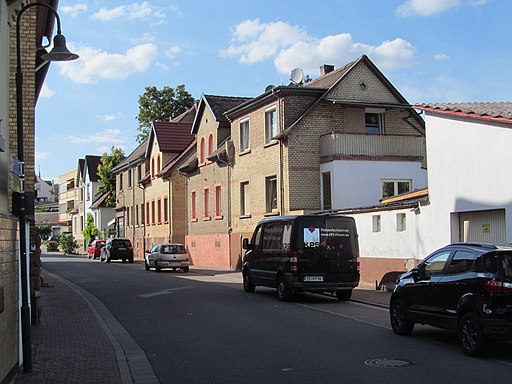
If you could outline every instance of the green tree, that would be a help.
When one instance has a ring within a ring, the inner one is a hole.
[[[102,156],[100,165],[98,167],[98,176],[99,180],[103,185],[98,188],[98,193],[107,193],[108,196],[105,202],[106,206],[110,207],[114,207],[116,202],[116,180],[115,175],[112,170],[116,166],[124,159],[124,153],[122,149],[116,147],[112,147],[110,154],[104,153]]]
[[[153,122],[160,122],[167,121],[178,116],[193,106],[195,100],[185,88],[185,85],[181,84],[173,88],[165,85],[160,91],[154,86],[149,86],[145,88],[145,92],[139,96],[139,112],[136,118],[139,123],[138,129],[140,132],[137,136],[137,142],[142,143],[148,136]]]
[[[78,245],[76,241],[73,237],[71,233],[62,233],[59,243],[61,249],[64,253],[73,254],[75,253],[75,249],[79,246]]]
[[[99,232],[98,228],[94,225],[94,218],[92,214],[88,212],[86,221],[86,225],[82,233],[84,237],[87,242],[87,244],[91,244],[94,239],[95,241],[95,239],[99,233]]]
[[[36,226],[39,233],[42,239],[46,239],[49,238],[52,232],[52,226],[49,224],[37,224]]]

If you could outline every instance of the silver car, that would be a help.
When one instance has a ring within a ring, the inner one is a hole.
[[[186,248],[182,244],[174,243],[167,243],[163,244],[155,244],[150,251],[146,251],[145,260],[145,269],[150,271],[150,268],[154,268],[158,272],[164,268],[181,269],[185,272],[188,272],[190,264]]]

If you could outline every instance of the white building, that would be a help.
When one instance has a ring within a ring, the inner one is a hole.
[[[509,148],[512,141],[512,103],[460,103],[456,104],[432,104],[417,107],[425,113],[426,133],[428,190],[419,191],[383,201],[382,205],[364,209],[344,210],[356,218],[360,237],[362,282],[366,284],[381,283],[386,273],[406,270],[418,263],[431,252],[449,243],[462,241],[467,242],[505,243],[512,242],[512,191],[510,186],[512,153]]]

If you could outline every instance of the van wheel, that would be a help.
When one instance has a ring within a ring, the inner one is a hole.
[[[408,335],[412,333],[414,326],[414,322],[410,321],[407,316],[407,312],[404,304],[400,299],[396,299],[391,303],[390,310],[390,320],[392,328],[395,333],[399,335]]]
[[[458,330],[458,336],[461,347],[463,351],[466,355],[475,357],[480,355],[484,352],[487,342],[480,326],[478,319],[474,313],[469,312],[464,315],[459,323]]]
[[[243,276],[243,287],[245,292],[251,293],[255,291],[255,285],[253,284],[248,272],[245,272]]]
[[[341,301],[346,301],[350,300],[352,294],[352,290],[347,290],[343,291],[336,291],[336,297]]]
[[[293,292],[291,288],[287,286],[287,285],[283,276],[278,277],[277,286],[277,291],[278,299],[281,301],[289,301],[292,297],[293,296]]]
[[[184,267],[183,270],[186,274],[187,273],[189,272],[189,267]]]

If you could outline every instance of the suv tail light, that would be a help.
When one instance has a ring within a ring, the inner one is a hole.
[[[298,255],[296,251],[294,251],[291,253],[290,262],[290,269],[292,274],[295,275],[297,274],[298,270]]]
[[[490,280],[486,283],[485,287],[486,291],[491,294],[511,294],[512,292],[512,283],[507,282],[500,280]]]

